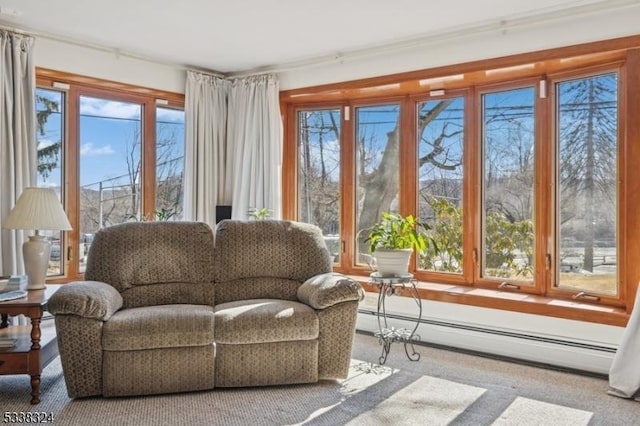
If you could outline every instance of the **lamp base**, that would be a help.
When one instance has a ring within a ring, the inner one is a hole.
[[[23,257],[26,275],[28,276],[28,284],[26,289],[29,291],[34,290],[41,290],[45,288],[45,283],[47,272],[51,248],[50,244],[46,237],[39,235],[31,235],[28,240],[23,243]]]
[[[42,290],[47,288],[46,287],[45,284],[39,284],[34,285],[28,285],[26,289],[28,291]]]

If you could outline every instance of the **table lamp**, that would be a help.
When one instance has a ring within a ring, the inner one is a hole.
[[[28,283],[27,290],[37,290],[44,289],[51,249],[50,243],[46,237],[39,234],[39,230],[52,230],[59,231],[72,229],[65,212],[54,190],[49,188],[30,187],[25,189],[18,199],[15,205],[6,218],[2,227],[8,229],[34,230],[36,235],[31,235],[23,245],[23,256]]]

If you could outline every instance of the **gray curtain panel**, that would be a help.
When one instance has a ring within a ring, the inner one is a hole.
[[[610,387],[609,394],[625,398],[634,398],[640,401],[640,289],[637,290],[634,307],[627,325],[625,329],[618,349],[612,363],[609,374],[609,383]]]
[[[230,204],[230,195],[225,197],[225,184],[224,180],[226,143],[227,99],[228,81],[217,77],[188,70],[186,84],[185,105],[186,144],[185,148],[184,205],[184,219],[204,222],[215,228],[216,221],[216,205]]]
[[[35,99],[35,64],[33,54],[34,38],[29,36],[0,30],[0,223],[2,223],[25,188],[36,185],[37,157]],[[22,246],[27,231],[19,231],[0,229],[0,276],[25,273],[22,257]]]
[[[268,208],[273,219],[281,218],[282,123],[280,114],[278,81],[274,75],[264,75],[228,80],[188,70],[185,101],[186,138],[185,161],[185,186],[184,219],[206,222],[212,227],[216,225],[215,211],[216,205],[231,205],[233,219],[247,219],[250,208]]]
[[[232,218],[237,219],[246,219],[251,208],[268,208],[273,219],[281,219],[281,174],[282,152],[282,123],[279,102],[279,83],[274,75],[259,75],[231,80],[228,105],[229,115],[227,125],[228,131],[227,174],[226,179],[232,182]]]

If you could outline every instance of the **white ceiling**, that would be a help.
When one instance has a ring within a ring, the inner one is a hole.
[[[0,27],[18,29],[43,37],[79,44],[112,49],[118,53],[183,66],[209,70],[227,74],[283,68],[381,48],[391,49],[396,46],[490,26],[506,25],[511,22],[534,22],[555,17],[600,10],[639,2],[631,0],[396,0],[239,0],[232,1],[204,0],[181,0],[177,1],[131,0],[83,1],[77,0],[0,0]]]

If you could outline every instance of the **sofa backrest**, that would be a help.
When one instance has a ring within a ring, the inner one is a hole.
[[[298,286],[307,279],[315,275],[332,271],[332,260],[323,238],[321,230],[316,226],[299,222],[279,220],[262,220],[248,221],[224,220],[217,226],[215,235],[214,278],[216,289],[216,303],[236,300],[244,295],[248,298],[267,297],[293,299]]]
[[[121,293],[124,300],[124,307],[134,307],[178,303],[201,304],[213,305],[213,232],[207,224],[196,222],[129,222],[105,228],[96,233],[88,255],[85,279],[105,282],[113,286]]]

